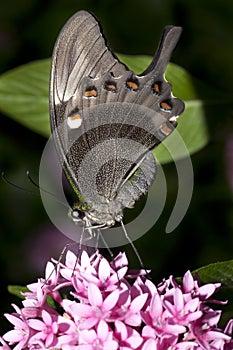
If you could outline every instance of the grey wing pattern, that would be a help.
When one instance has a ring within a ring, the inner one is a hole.
[[[53,95],[51,98],[52,102],[56,104],[68,101],[74,94],[83,78],[89,76],[93,78],[99,77],[110,70],[115,76],[123,74],[126,70],[125,66],[114,56],[107,46],[101,31],[99,24],[93,15],[85,11],[79,11],[71,17],[62,29],[55,45],[52,59],[51,80]]]
[[[164,73],[168,62],[181,33],[181,27],[166,27],[159,46],[150,65],[141,75],[136,75],[117,59],[108,47],[104,38],[97,20],[89,12],[81,11],[70,18],[61,31],[56,42],[52,60],[50,90],[50,119],[58,153],[71,182],[83,194],[88,183],[90,187],[96,184],[98,194],[108,200],[114,198],[121,184],[135,166],[145,155],[151,149],[157,145],[172,132],[175,126],[172,119],[182,113],[184,107],[183,102],[173,96],[171,92],[171,85],[164,79]],[[87,158],[87,154],[92,154],[85,167],[80,169],[81,162]],[[68,120],[78,126],[70,129],[66,122]],[[106,147],[111,139],[111,157],[107,158],[110,147]],[[70,148],[70,139],[75,140]],[[95,148],[99,150],[95,153],[91,151]],[[105,159],[105,163],[101,163],[101,157]],[[128,140],[128,153],[125,141]],[[77,136],[80,131],[81,137]],[[60,125],[64,127],[57,129]]]

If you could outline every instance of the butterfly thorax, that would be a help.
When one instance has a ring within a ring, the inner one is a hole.
[[[86,217],[91,224],[92,225],[100,225],[104,227],[110,227],[115,225],[115,223],[121,221],[123,217],[123,204],[118,200],[120,199],[116,199],[111,201],[107,204],[104,204],[92,205],[92,208],[86,211],[85,214]]]

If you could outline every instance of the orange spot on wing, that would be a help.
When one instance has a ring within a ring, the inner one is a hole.
[[[162,102],[160,105],[161,108],[166,111],[171,111],[172,110],[172,106],[168,103],[166,102]]]
[[[97,95],[97,90],[95,89],[89,89],[91,90],[86,90],[84,96],[89,98],[90,97],[96,97]]]
[[[152,87],[153,93],[158,94],[160,93],[160,87],[158,83],[155,83],[155,85],[154,83]]]
[[[126,85],[130,90],[137,91],[139,87],[138,83],[137,83],[133,81],[128,81],[127,80]]]
[[[106,83],[105,85],[105,89],[112,92],[115,92],[116,90],[117,89],[115,84],[111,83]]]
[[[70,116],[69,115],[69,119],[72,121],[76,120],[81,119],[80,113],[79,115],[78,113]]]

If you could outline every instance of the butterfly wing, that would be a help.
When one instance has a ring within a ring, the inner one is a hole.
[[[52,59],[50,90],[50,107],[51,125],[56,147],[67,177],[81,200],[93,204],[99,205],[107,203],[116,197],[122,185],[132,172],[136,172],[138,166],[148,152],[170,134],[174,128],[174,117],[178,116],[183,110],[184,106],[180,100],[173,97],[171,93],[171,86],[164,78],[165,69],[181,32],[180,27],[166,27],[161,42],[152,62],[142,75],[136,75],[121,63],[113,54],[107,46],[100,27],[96,19],[89,12],[81,11],[73,16],[63,28],[56,42]],[[154,173],[154,164],[150,172]]]
[[[117,76],[125,73],[126,68],[114,55],[107,47],[105,39],[102,34],[98,21],[89,13],[85,11],[79,11],[71,17],[62,29],[59,35],[54,48],[52,59],[50,81],[50,122],[56,147],[60,160],[69,179],[72,183],[74,188],[78,194],[76,183],[76,175],[67,156],[67,150],[69,147],[69,136],[66,127],[67,113],[66,106],[72,98],[80,89],[83,78],[88,77],[96,78],[109,71]],[[89,145],[85,142],[84,148]]]
[[[84,77],[89,77],[96,78],[101,76],[105,73],[110,71],[117,76],[123,74],[127,68],[114,56],[107,46],[105,39],[102,34],[99,24],[93,15],[85,11],[79,11],[71,17],[62,29],[59,35],[54,48],[52,60],[51,75],[51,103],[52,123],[56,128],[56,117],[52,114],[56,112],[56,105],[65,103],[71,98],[79,87],[81,82]]]

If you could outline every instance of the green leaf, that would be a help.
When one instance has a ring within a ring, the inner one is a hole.
[[[217,282],[221,283],[223,287],[233,288],[233,260],[228,260],[228,261],[213,263],[206,266],[200,268],[194,271],[198,273],[198,275],[203,283],[217,283]]]
[[[197,272],[200,279],[203,284],[210,283],[221,283],[221,287],[217,294],[216,299],[220,300],[227,301],[226,305],[221,307],[224,312],[224,318],[225,322],[233,317],[233,260],[226,261],[220,262],[210,264],[193,271],[193,273]]]
[[[47,59],[26,64],[5,73],[0,78],[0,110],[11,117],[18,122],[30,129],[45,136],[49,136],[50,132],[49,121],[48,98],[49,81],[50,61],[51,60]]]
[[[55,301],[51,296],[47,296],[46,299],[48,305],[55,310],[56,309],[56,305]]]
[[[8,292],[13,295],[21,299],[25,299],[25,298],[22,294],[22,292],[29,292],[28,288],[24,286],[14,285],[9,285],[8,288]],[[56,309],[56,304],[52,297],[50,296],[48,296],[46,297],[47,303],[51,308]]]
[[[144,55],[140,55],[134,56],[136,55],[131,55],[117,54],[117,56],[121,62],[125,64],[130,69],[137,74],[141,74],[145,69],[151,62],[152,58],[151,56]]]
[[[50,60],[47,59],[30,63],[19,67],[0,76],[0,110],[28,128],[43,135],[48,137],[50,134],[49,120],[48,99]],[[170,63],[167,68],[166,73],[166,78],[173,86],[173,91],[175,95],[184,100],[186,106],[186,110],[179,119],[177,130],[183,139],[185,144],[176,145],[176,135],[169,136],[164,143],[154,150],[155,157],[162,163],[185,157],[189,153],[193,153],[205,146],[208,140],[208,133],[205,118],[205,114],[202,101],[198,98],[190,75],[183,69],[175,65]],[[151,57],[147,56],[131,56],[119,55],[120,60],[137,73],[142,72],[148,65],[151,61]]]
[[[28,292],[29,291],[27,287],[23,286],[15,285],[9,285],[8,288],[8,292],[11,294],[16,296],[21,299],[25,299],[25,297],[20,293],[24,292]]]

